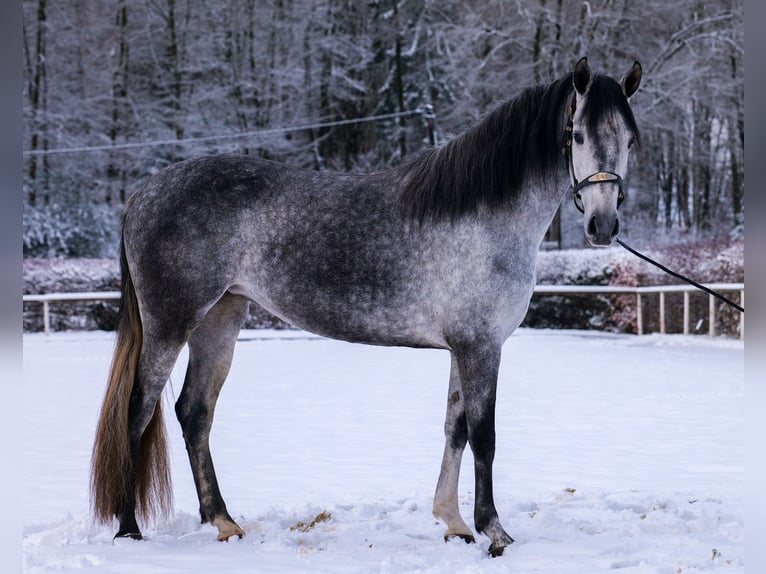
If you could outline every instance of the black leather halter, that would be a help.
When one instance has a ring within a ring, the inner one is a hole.
[[[584,214],[584,209],[580,192],[584,188],[588,186],[605,182],[615,182],[618,186],[617,209],[623,203],[625,196],[623,189],[623,179],[619,174],[609,171],[600,171],[595,173],[580,181],[577,180],[574,171],[572,152],[573,120],[576,107],[576,96],[574,93],[567,108],[567,120],[565,137],[566,139],[564,148],[562,148],[562,152],[567,158],[568,170],[572,183],[574,204],[579,211]]]

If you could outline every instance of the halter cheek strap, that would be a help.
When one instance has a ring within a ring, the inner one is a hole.
[[[567,157],[568,170],[572,184],[573,192],[573,200],[576,207],[581,213],[585,213],[580,192],[584,188],[588,186],[605,182],[615,182],[618,186],[617,208],[619,208],[625,199],[625,195],[623,189],[623,179],[619,174],[609,171],[600,171],[593,174],[579,182],[575,176],[572,152],[573,118],[576,107],[576,97],[574,93],[567,108],[567,122],[565,130],[565,145],[561,153]]]

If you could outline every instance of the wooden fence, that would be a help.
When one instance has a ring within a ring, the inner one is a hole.
[[[697,291],[695,287],[688,285],[672,285],[629,287],[621,286],[587,286],[537,285],[533,292],[538,295],[578,295],[611,294],[632,294],[636,296],[637,332],[640,336],[644,333],[642,299],[646,295],[659,294],[659,333],[665,333],[665,294],[683,292],[683,334],[690,334],[689,315],[690,293]],[[51,333],[50,316],[50,304],[60,302],[74,302],[119,300],[121,294],[116,291],[100,292],[32,294],[22,296],[24,302],[38,302],[43,304],[43,324],[45,333]],[[744,307],[744,283],[712,283],[705,286],[720,292],[739,292],[739,304]],[[709,295],[708,335],[716,336],[715,325],[715,297]],[[740,313],[740,338],[744,340],[744,313]]]

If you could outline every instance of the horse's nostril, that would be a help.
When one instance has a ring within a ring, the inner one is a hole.
[[[616,238],[619,234],[620,228],[619,219],[616,219],[615,222],[613,229],[612,228],[611,239],[612,239]]]

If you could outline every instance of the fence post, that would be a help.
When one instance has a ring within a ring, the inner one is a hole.
[[[713,295],[709,295],[709,336],[714,337],[715,335],[715,323],[716,319],[715,314],[715,300]]]
[[[744,338],[744,313],[740,313],[740,339],[743,340]],[[744,289],[740,291],[740,306],[744,308]]]
[[[50,321],[49,304],[49,300],[43,300],[43,312],[44,332],[46,335],[50,334]]]
[[[642,300],[641,293],[637,291],[636,296],[636,301],[637,309],[636,307],[637,319],[637,331],[638,335],[643,335],[642,305]]]
[[[659,294],[659,311],[660,333],[665,335],[665,294],[662,290]]]
[[[683,331],[684,335],[689,335],[690,306],[690,295],[689,291],[683,291]]]

